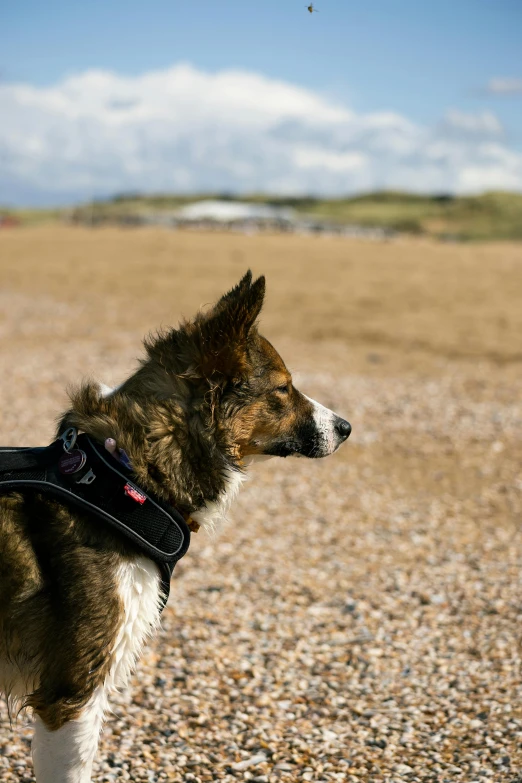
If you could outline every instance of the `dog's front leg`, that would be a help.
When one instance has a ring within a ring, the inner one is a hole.
[[[35,731],[32,744],[33,761],[37,783],[90,783],[92,764],[95,756],[107,701],[104,690],[101,686],[95,692],[78,717],[65,723],[61,728],[53,731],[48,729],[42,719],[37,714],[35,722]]]

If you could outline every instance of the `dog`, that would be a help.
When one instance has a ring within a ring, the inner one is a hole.
[[[168,503],[193,524],[213,528],[225,515],[241,484],[248,464],[264,456],[322,458],[335,452],[351,433],[350,423],[297,390],[280,355],[259,332],[256,323],[264,301],[265,279],[247,274],[209,310],[144,340],[146,354],[135,373],[113,391],[89,380],[70,392],[70,408],[61,417],[57,434],[72,426],[99,443],[116,444],[130,461],[137,486]],[[34,713],[33,759],[37,783],[89,783],[91,771],[110,691],[126,684],[146,639],[158,625],[164,596],[158,565],[117,532],[63,501],[39,492],[9,492],[0,498],[0,685],[11,711],[29,707]]]

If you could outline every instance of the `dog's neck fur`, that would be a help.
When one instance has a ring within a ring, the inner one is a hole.
[[[192,513],[191,518],[208,532],[214,532],[220,524],[226,521],[229,510],[239,491],[246,476],[245,472],[234,469],[229,469],[227,473],[225,485],[223,491],[219,495],[216,501],[208,503],[202,508]]]
[[[63,417],[59,426],[60,433],[67,427],[74,426],[101,442],[110,437],[128,454],[139,484],[146,490],[153,492],[202,525],[213,529],[218,520],[224,516],[244,477],[237,457],[223,430],[213,421],[207,400],[201,399],[198,404],[183,398],[183,391],[164,400],[136,398],[133,394],[133,376],[115,391],[90,381],[71,393],[71,408]]]

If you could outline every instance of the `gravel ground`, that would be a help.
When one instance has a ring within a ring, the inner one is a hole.
[[[340,453],[324,461],[273,460],[254,469],[231,513],[230,522],[214,537],[198,532],[188,554],[177,567],[160,634],[149,644],[128,690],[117,696],[101,741],[94,781],[373,781],[522,782],[521,578],[522,440],[522,382],[516,365],[438,358],[435,370],[421,374],[379,367],[379,353],[367,353],[367,373],[360,362],[352,373],[343,347],[324,349],[287,340],[284,355],[300,368],[298,383],[303,390],[348,417],[355,430]],[[138,347],[133,331],[113,331],[110,344],[87,334],[72,349],[67,342],[67,323],[83,317],[78,306],[42,297],[36,302],[18,293],[3,297],[5,347],[0,356],[1,444],[46,443],[52,431],[52,418],[62,405],[65,383],[92,370],[103,380],[116,380],[127,372]],[[0,704],[0,780],[33,781],[29,752],[30,721],[22,716],[12,732]],[[54,333],[54,343],[42,338],[41,321]]]

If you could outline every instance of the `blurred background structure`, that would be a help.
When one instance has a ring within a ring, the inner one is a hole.
[[[280,350],[301,389],[351,420],[354,432],[343,450],[325,461],[271,461],[254,469],[224,530],[212,540],[199,533],[177,570],[160,634],[149,645],[129,690],[119,696],[102,739],[94,780],[290,783],[294,781],[520,783],[522,760],[521,600],[522,424],[522,69],[520,56],[521,4],[515,0],[419,3],[412,0],[352,2],[323,0],[310,15],[304,2],[152,2],[28,3],[3,8],[0,30],[0,328],[0,441],[2,445],[45,444],[53,436],[55,416],[66,406],[66,387],[88,374],[115,385],[135,367],[143,335],[215,300],[248,269],[267,275],[267,298],[260,329]],[[0,779],[32,782],[27,727],[13,734],[0,704]]]

